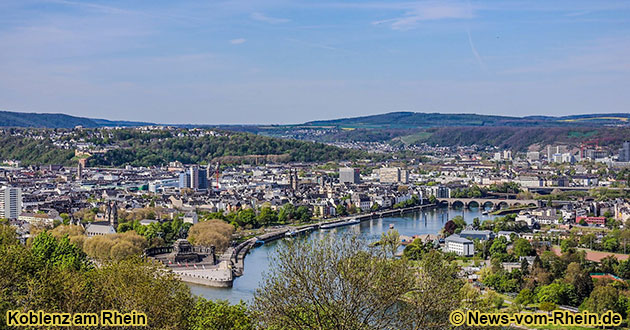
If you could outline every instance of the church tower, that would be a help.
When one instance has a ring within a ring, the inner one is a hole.
[[[293,172],[292,189],[295,191],[297,191],[299,187],[299,185],[298,172],[296,168]]]
[[[114,228],[117,232],[118,222],[118,206],[116,201],[114,201],[113,203],[112,201],[111,214],[110,223]]]

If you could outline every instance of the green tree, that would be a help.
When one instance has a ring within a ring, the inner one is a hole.
[[[600,268],[601,272],[608,273],[612,273],[610,274],[616,273],[619,263],[618,259],[615,256],[612,255],[605,257],[600,260]]]
[[[231,305],[226,301],[213,301],[202,298],[197,298],[190,320],[190,330],[204,330],[209,329],[232,330],[255,330],[254,323],[250,316],[246,305],[242,302],[235,305]]]
[[[621,312],[618,305],[619,297],[619,293],[617,289],[612,286],[606,285],[602,285],[594,288],[591,294],[581,307],[582,310],[586,310],[593,313],[602,313],[611,310],[617,312]]]
[[[34,238],[31,246],[29,247],[4,238],[5,228],[0,228],[0,297],[0,323],[5,324],[6,311],[10,309],[27,310],[42,310],[54,312],[97,312],[115,309],[125,313],[134,310],[146,313],[150,329],[187,329],[189,316],[193,306],[190,291],[173,273],[166,272],[162,264],[142,261],[139,257],[112,263],[105,262],[96,267],[82,266],[84,256],[78,253],[76,249],[66,238],[58,239],[46,231]]]
[[[608,235],[603,239],[602,246],[605,251],[614,252],[618,251],[619,245],[619,241],[617,237],[610,235]]]
[[[294,218],[295,216],[295,209],[293,205],[289,203],[285,203],[280,209],[278,213],[278,220],[282,222],[285,222]]]
[[[626,259],[628,260],[621,261],[618,266],[616,272],[617,276],[618,276],[625,279],[630,279],[630,259]]]
[[[342,216],[346,216],[348,213],[346,209],[346,208],[343,203],[339,203],[336,207],[336,211],[337,215]]]
[[[466,227],[466,223],[462,216],[456,216],[450,220],[445,223],[443,231],[448,234],[448,235],[461,233],[460,232]]]
[[[390,229],[386,233],[382,233],[381,238],[378,242],[378,245],[383,248],[384,251],[387,256],[394,257],[401,243],[400,240],[400,236],[397,230]]]
[[[148,317],[148,329],[172,329],[177,328],[184,329],[188,328],[189,316],[194,307],[189,288],[173,273],[164,271],[164,266],[156,263],[144,262],[137,258],[124,260],[119,262],[105,263],[90,275],[90,282],[95,293],[92,298],[96,303],[95,310],[102,310],[113,309],[123,311],[135,310],[144,312]]]
[[[518,238],[514,243],[514,245],[513,250],[515,255],[521,257],[527,256],[531,256],[535,255],[535,251],[528,240],[522,238]]]
[[[432,250],[425,254],[418,264],[417,272],[409,272],[414,281],[413,289],[405,297],[405,303],[399,316],[402,320],[400,329],[419,329],[440,330],[450,327],[449,314],[467,302],[462,302],[462,293],[465,292],[464,281],[458,278],[459,268],[448,260],[440,251]],[[475,309],[479,309],[476,305],[469,306]]]
[[[593,248],[593,244],[596,240],[596,238],[595,234],[591,233],[589,233],[580,237],[580,245],[581,245],[586,248]]]
[[[62,218],[62,222],[64,225],[68,225],[70,223],[70,219],[71,219],[69,214],[65,213],[60,213],[60,217]]]
[[[557,305],[570,305],[575,306],[577,303],[577,296],[576,298],[575,290],[571,284],[566,283],[559,281],[553,283],[540,288],[537,295],[540,302],[549,302],[553,303]]]
[[[560,245],[561,247],[561,252],[564,253],[576,247],[577,246],[577,242],[572,238],[568,238],[561,241]]]
[[[275,211],[273,211],[270,207],[266,206],[261,209],[259,214],[257,218],[259,224],[266,226],[270,225],[278,221],[278,217]]]
[[[296,211],[296,215],[301,221],[306,222],[311,220],[312,218],[312,213],[309,207],[302,205],[303,206],[299,206]]]
[[[370,207],[371,211],[375,212],[379,210],[380,209],[380,205],[378,203],[374,203],[371,207],[371,209]]]
[[[507,239],[502,236],[495,239],[494,240],[489,250],[491,256],[493,256],[499,254],[506,254],[507,252]]]
[[[516,302],[523,305],[527,305],[535,303],[536,299],[536,296],[532,290],[525,288],[520,291],[515,300],[515,302]]]
[[[578,305],[588,297],[591,293],[594,287],[593,281],[588,271],[583,269],[581,265],[577,262],[573,262],[568,265],[565,276],[565,282],[571,284],[575,289],[575,294],[577,295],[577,299],[576,304]]]
[[[45,231],[36,236],[31,245],[31,251],[34,258],[40,263],[47,266],[59,267],[63,269],[67,269],[78,270],[90,267],[89,263],[84,252],[74,244],[71,243],[68,237],[57,239],[48,232]]]
[[[433,249],[433,243],[429,242],[424,242],[420,239],[415,239],[414,241],[406,246],[403,251],[403,255],[407,258],[411,260],[418,260],[422,259],[423,255]]]
[[[239,210],[236,220],[239,226],[253,228],[257,228],[258,224],[256,219],[256,215],[253,209],[248,208],[246,209]]]
[[[402,295],[411,289],[410,269],[405,266],[404,261],[384,258],[377,252],[381,249],[368,249],[355,238],[329,239],[319,240],[294,240],[285,243],[271,262],[270,272],[263,281],[262,286],[256,291],[252,308],[255,316],[261,326],[276,329],[347,329],[384,328],[395,327],[398,323],[397,303]]]

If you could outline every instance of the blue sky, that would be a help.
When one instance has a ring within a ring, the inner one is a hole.
[[[630,1],[582,0],[526,1],[284,1],[280,0],[230,1],[145,0],[141,1],[1,0],[0,5],[0,109],[27,112],[57,112],[90,117],[173,123],[292,123],[400,111],[518,115],[558,115],[588,113],[628,112],[630,108]]]

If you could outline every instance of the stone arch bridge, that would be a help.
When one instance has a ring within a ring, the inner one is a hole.
[[[468,208],[472,206],[482,207],[502,208],[506,207],[529,206],[540,206],[539,200],[527,199],[502,199],[480,198],[437,198],[439,205],[447,205],[450,207],[460,204],[464,207]]]

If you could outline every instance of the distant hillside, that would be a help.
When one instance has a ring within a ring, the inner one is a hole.
[[[31,113],[0,111],[0,127],[23,127],[46,128],[72,128],[78,125],[89,128],[119,126],[143,126],[151,123],[123,121],[113,121],[101,119],[94,119],[79,117],[63,114]]]
[[[198,132],[180,128],[168,130],[153,130],[147,131],[129,128],[105,131],[97,128],[81,130],[63,130],[70,135],[64,136],[64,140],[78,140],[89,135],[88,141],[98,147],[109,149],[103,153],[95,153],[88,160],[89,166],[122,166],[126,165],[143,166],[165,165],[173,161],[179,161],[186,164],[219,161],[223,164],[228,163],[286,162],[291,161],[301,162],[354,160],[369,157],[366,152],[340,148],[322,144],[295,140],[272,138],[248,133],[220,131],[217,134],[198,136]],[[54,143],[59,141],[52,129],[15,128],[11,130],[0,131],[0,160],[20,160],[23,165],[52,164],[70,165],[76,162],[74,149],[65,149]]]
[[[473,145],[494,146],[519,150],[525,150],[531,145],[540,145],[565,144],[571,146],[578,146],[585,141],[596,141],[600,146],[608,147],[611,151],[621,147],[622,142],[630,140],[630,127],[441,127],[427,129],[416,135],[416,140],[410,144],[425,143],[431,145],[454,146],[468,146]],[[403,143],[406,137],[401,137]]]
[[[594,114],[557,117],[549,116],[540,116],[518,117],[472,114],[453,114],[431,113],[401,112],[392,112],[384,114],[331,120],[312,121],[304,124],[306,126],[329,126],[349,128],[383,129],[388,128],[401,129],[458,126],[495,126],[528,127],[575,126],[608,125],[628,125],[630,114]]]
[[[336,126],[360,128],[402,128],[425,127],[448,126],[483,126],[494,125],[498,122],[502,122],[519,119],[515,117],[494,116],[471,114],[451,114],[429,113],[399,112],[390,113],[368,116],[317,121],[308,122],[303,125],[312,126]]]

